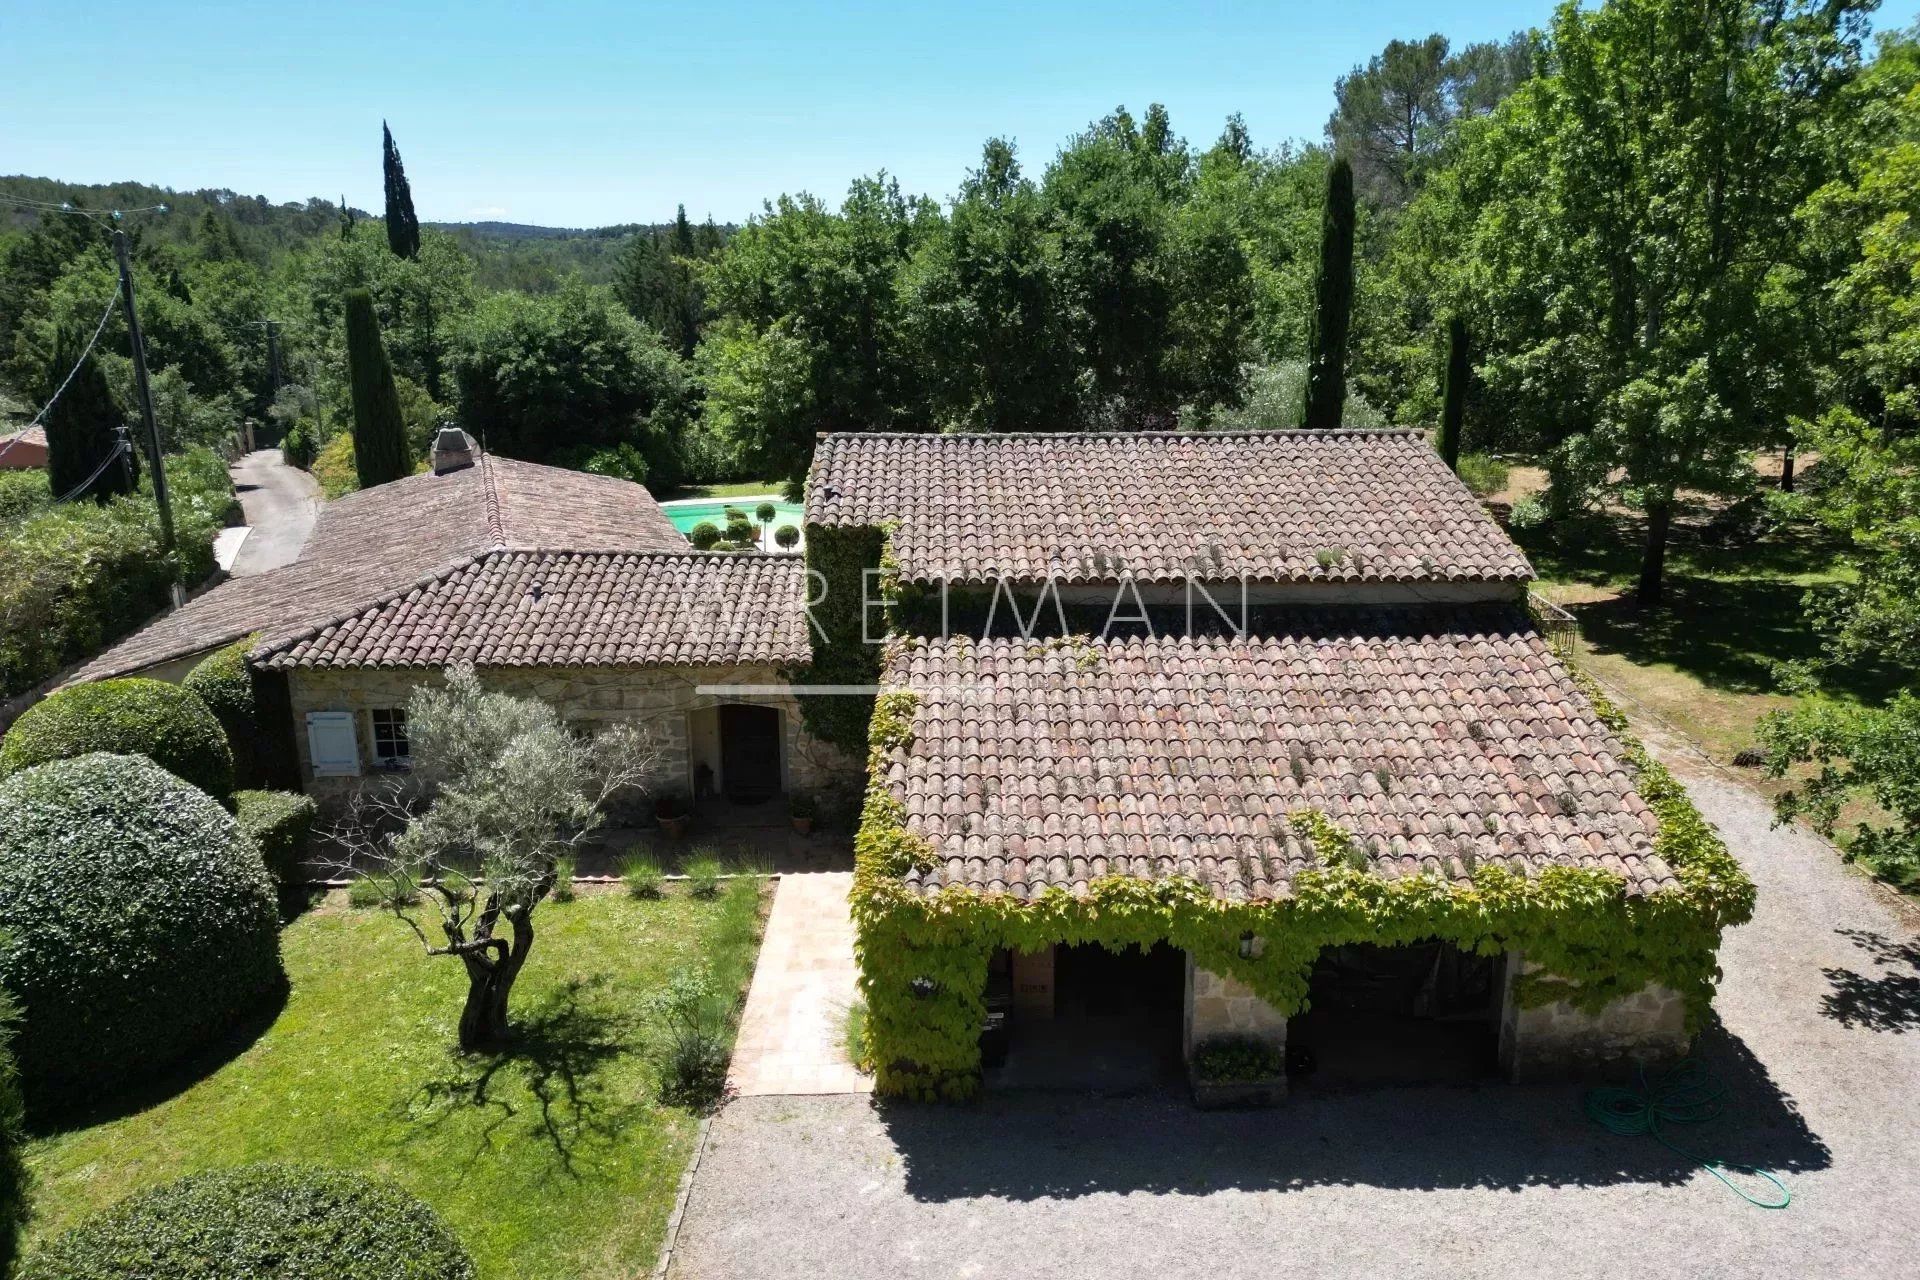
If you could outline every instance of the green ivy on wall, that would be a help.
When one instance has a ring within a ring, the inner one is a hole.
[[[1516,997],[1528,1007],[1563,1000],[1589,1013],[1655,982],[1681,993],[1693,1028],[1706,1015],[1720,971],[1715,959],[1722,930],[1751,918],[1753,884],[1666,769],[1626,734],[1624,719],[1591,682],[1575,672],[1601,719],[1619,735],[1640,791],[1659,821],[1654,850],[1677,873],[1678,888],[1629,898],[1623,878],[1598,868],[1546,867],[1530,878],[1497,864],[1475,866],[1466,884],[1427,875],[1385,879],[1367,870],[1364,844],[1318,811],[1294,813],[1294,829],[1315,849],[1319,865],[1296,874],[1286,899],[1252,901],[1222,900],[1193,878],[1103,878],[1081,896],[1052,887],[1027,900],[950,886],[928,895],[906,885],[906,872],[933,866],[933,847],[906,827],[905,808],[884,783],[887,757],[910,742],[918,698],[902,691],[875,700],[869,732],[869,781],[858,834],[853,899],[861,987],[868,1009],[869,1063],[881,1093],[931,1099],[963,1099],[978,1089],[986,975],[995,948],[1031,952],[1057,944],[1150,945],[1163,941],[1188,951],[1201,968],[1235,978],[1289,1016],[1305,1009],[1310,969],[1323,948],[1354,943],[1403,944],[1436,937],[1485,956],[1518,949],[1540,969],[1517,981]],[[1240,939],[1249,933],[1262,941],[1253,957],[1242,956]]]
[[[807,525],[805,559],[809,573],[809,636],[812,648],[812,661],[782,673],[794,685],[873,685],[879,677],[880,648],[864,643],[864,602],[868,593],[867,570],[884,568],[888,560],[888,530],[868,527],[834,527]],[[857,760],[865,754],[868,725],[874,705],[870,695],[803,696],[799,701],[806,729],[817,738],[843,748]]]

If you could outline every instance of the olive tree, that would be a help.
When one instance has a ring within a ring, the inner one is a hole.
[[[654,736],[639,726],[617,725],[592,736],[577,735],[546,702],[487,690],[469,665],[449,668],[444,686],[415,689],[406,707],[413,771],[361,790],[332,834],[349,874],[375,880],[387,907],[413,930],[428,955],[456,957],[465,967],[469,985],[458,1028],[459,1046],[468,1052],[498,1046],[509,1037],[508,1007],[512,988],[535,942],[534,910],[555,886],[560,861],[600,824],[609,802],[622,792],[638,792],[661,757]]]

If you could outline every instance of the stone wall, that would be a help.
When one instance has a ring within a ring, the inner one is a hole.
[[[1231,1035],[1257,1038],[1284,1050],[1287,1039],[1287,1018],[1237,980],[1197,967],[1188,954],[1183,1047],[1184,1055],[1190,1059],[1196,1045],[1215,1036]]]
[[[568,723],[590,730],[622,721],[650,726],[657,734],[663,756],[652,790],[692,793],[697,752],[717,751],[717,742],[695,741],[689,713],[731,702],[771,706],[782,713],[782,788],[789,792],[823,792],[838,788],[858,788],[864,780],[860,766],[836,748],[806,733],[796,699],[787,694],[719,696],[697,692],[701,685],[782,684],[771,668],[579,668],[493,668],[480,671],[484,685],[515,695],[536,697],[557,707]],[[439,670],[404,668],[301,668],[287,673],[293,729],[303,787],[325,807],[335,808],[369,777],[375,777],[368,710],[403,707],[414,688],[443,680]],[[343,711],[354,713],[360,743],[361,777],[313,777],[306,726],[308,712]]]
[[[1509,1079],[1519,1083],[1606,1074],[1621,1071],[1634,1064],[1672,1063],[1685,1055],[1689,1046],[1684,1002],[1678,993],[1656,984],[1610,1004],[1596,1014],[1585,1013],[1564,1002],[1523,1009],[1515,997],[1514,977],[1538,970],[1518,953],[1508,954],[1508,982],[1502,1008],[1499,1043],[1500,1065]]]

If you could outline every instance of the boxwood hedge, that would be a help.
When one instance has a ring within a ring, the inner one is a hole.
[[[201,698],[177,685],[151,679],[131,678],[76,685],[56,692],[24,713],[0,741],[0,778],[37,765],[96,752],[144,756],[208,794],[224,800],[232,790],[232,759],[225,732]]]
[[[259,849],[270,873],[281,885],[290,885],[300,878],[302,860],[306,854],[317,811],[313,799],[300,794],[267,790],[244,790],[233,793],[236,822]]]
[[[0,783],[0,983],[19,1000],[25,1019],[17,1049],[30,1100],[63,1103],[85,1099],[150,1072],[221,1035],[283,985],[275,893],[258,851],[219,803],[141,756],[94,754],[21,770]]]
[[[212,653],[195,666],[180,684],[201,699],[223,729],[232,755],[234,780],[237,786],[257,786],[261,776],[260,753],[260,730],[252,675],[246,665],[246,656],[256,642],[251,635]]]
[[[472,1280],[475,1268],[461,1243],[427,1206],[393,1184],[341,1171],[294,1165],[261,1164],[202,1173],[134,1195],[49,1242],[28,1258],[18,1280],[299,1280]]]

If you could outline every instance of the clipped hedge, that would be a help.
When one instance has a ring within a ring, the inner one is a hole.
[[[143,756],[210,795],[224,799],[233,787],[233,763],[225,732],[205,702],[184,687],[150,679],[132,678],[77,685],[58,691],[23,714],[0,741],[0,779],[30,767],[97,752]]]
[[[265,790],[241,790],[233,794],[235,816],[240,829],[253,840],[273,878],[282,885],[294,884],[300,877],[302,861],[306,855],[317,812],[315,802],[309,797],[295,793]]]
[[[242,786],[258,785],[261,775],[261,734],[252,675],[246,664],[246,656],[256,641],[249,635],[211,654],[194,667],[180,684],[205,703],[224,731],[232,757],[235,784]]]
[[[0,783],[0,984],[17,997],[26,1018],[17,1050],[30,1097],[58,1102],[89,1098],[156,1070],[217,1038],[283,985],[275,892],[259,853],[227,812],[207,795],[141,756],[93,754],[18,771]]]
[[[429,1207],[394,1184],[342,1171],[295,1165],[259,1164],[197,1174],[132,1196],[49,1242],[28,1258],[18,1280],[420,1280],[472,1280],[475,1269],[463,1245]]]

